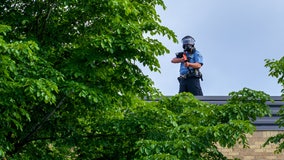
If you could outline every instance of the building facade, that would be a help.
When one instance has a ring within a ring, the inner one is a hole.
[[[274,152],[276,149],[277,145],[273,144],[268,145],[264,148],[263,145],[267,139],[280,133],[284,133],[284,128],[279,128],[275,121],[279,120],[278,112],[281,106],[284,106],[284,102],[280,96],[272,96],[273,102],[266,102],[270,107],[272,115],[271,117],[267,117],[259,118],[254,122],[257,130],[251,135],[247,135],[248,141],[250,148],[244,148],[240,145],[237,145],[231,149],[219,147],[220,151],[229,159],[252,160],[284,160],[284,153],[275,154]],[[225,104],[227,99],[230,97],[226,96],[196,96],[199,100],[207,102],[214,104]]]

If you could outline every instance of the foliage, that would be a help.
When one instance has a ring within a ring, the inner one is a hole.
[[[269,76],[270,76],[274,77],[278,79],[278,82],[283,88],[281,91],[282,93],[282,97],[284,97],[284,60],[284,56],[278,60],[272,59],[273,60],[266,59],[266,61],[265,59],[266,65],[264,66],[269,67],[270,71]]]
[[[3,156],[4,154],[29,141],[29,135],[27,132],[26,127],[31,128],[31,123],[35,124],[35,119],[39,120],[42,112],[46,112],[53,109],[56,102],[56,95],[59,91],[56,83],[63,80],[63,75],[58,72],[46,61],[37,56],[35,52],[39,49],[36,43],[32,41],[6,43],[1,36],[0,39],[0,84],[0,107],[1,105],[0,114],[1,112],[0,121],[1,130],[0,139],[0,156]],[[1,25],[0,32],[5,34],[11,27]],[[30,130],[30,134],[35,131]]]
[[[269,75],[273,77],[278,78],[278,83],[283,87],[281,91],[282,93],[282,98],[284,102],[284,57],[283,57],[278,60],[273,59],[273,60],[266,59],[266,67],[269,67],[270,71]],[[270,143],[279,144],[279,145],[275,151],[275,153],[281,153],[284,148],[284,143],[283,138],[284,140],[284,134],[282,133],[280,133],[275,136],[269,137],[269,138],[265,143],[263,146],[266,146],[270,144]],[[276,122],[279,126],[279,127],[283,127],[284,125],[284,106],[282,106],[279,111],[278,113],[280,117]]]
[[[22,159],[35,159],[42,158],[51,159],[73,157],[75,153],[82,157],[99,157],[104,143],[96,140],[94,147],[87,147],[92,145],[88,139],[89,134],[94,133],[94,135],[104,137],[105,133],[110,134],[109,127],[104,125],[113,119],[120,118],[126,109],[135,105],[136,101],[133,97],[143,98],[161,94],[158,90],[153,87],[153,81],[138,68],[136,61],[148,67],[153,71],[159,71],[159,64],[156,57],[169,52],[158,40],[145,36],[160,34],[178,42],[173,32],[160,24],[160,19],[156,12],[155,7],[159,5],[165,8],[164,3],[160,0],[150,1],[130,0],[47,0],[28,1],[20,0],[2,0],[0,4],[0,25],[0,32],[4,35],[0,39],[1,68],[0,99],[1,126],[0,157],[10,157]]]
[[[158,119],[159,128],[163,131],[156,131],[157,138],[144,138],[137,142],[138,148],[138,153],[136,153],[144,159],[227,159],[218,150],[216,146],[218,144],[223,147],[231,148],[237,143],[241,144],[245,147],[248,147],[246,136],[246,134],[252,134],[256,127],[251,122],[255,120],[255,117],[260,117],[270,114],[270,110],[265,103],[267,100],[271,100],[269,95],[245,88],[238,92],[234,92],[230,93],[231,97],[226,104],[220,105],[211,104],[199,101],[189,93],[182,93],[170,98],[164,98],[157,102],[156,106],[161,111],[167,110],[171,115],[163,113],[163,116],[155,115],[150,121],[155,124]],[[154,128],[150,127],[142,127],[145,129],[149,128],[152,132]]]
[[[188,93],[177,95],[171,98],[164,97],[160,101],[146,102],[142,98],[162,95],[153,85],[153,81],[138,68],[136,61],[148,67],[153,71],[159,71],[159,64],[156,57],[169,52],[161,42],[146,35],[163,35],[177,43],[174,32],[162,25],[154,7],[159,5],[165,8],[163,0],[85,0],[81,1],[73,0],[39,0],[35,1],[13,0],[1,0],[0,5],[0,44],[0,133],[0,157],[4,159],[211,159],[226,159],[216,148],[217,143],[225,147],[231,147],[238,143],[243,144],[247,148],[246,133],[252,133],[255,129],[251,122],[256,118],[270,113],[265,103],[270,97],[264,93],[246,89],[231,93],[232,98],[225,105],[216,105],[200,102]]]

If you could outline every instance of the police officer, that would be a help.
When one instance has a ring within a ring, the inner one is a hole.
[[[179,73],[180,71],[180,75],[178,78],[179,84],[179,93],[184,92],[189,92],[197,96],[203,96],[203,93],[200,84],[200,78],[202,81],[202,75],[200,71],[198,70],[202,67],[203,63],[203,58],[199,51],[194,47],[195,45],[195,40],[193,37],[189,36],[185,36],[182,40],[183,46],[184,51],[176,53],[176,57],[171,60],[172,63],[180,63],[180,68]]]

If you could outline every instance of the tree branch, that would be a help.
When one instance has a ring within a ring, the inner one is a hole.
[[[54,109],[41,120],[41,122],[38,122],[33,128],[30,133],[27,134],[23,139],[24,142],[25,138],[27,140],[40,129],[43,125],[55,112],[63,103],[63,101],[64,101],[66,97],[64,97]]]
[[[12,154],[17,152],[19,149],[20,148],[24,146],[26,144],[31,141],[30,138],[31,137],[41,128],[42,128],[43,124],[47,121],[48,121],[50,117],[54,114],[56,110],[60,108],[60,107],[63,103],[66,98],[65,96],[52,111],[45,116],[44,116],[42,120],[37,123],[31,130],[30,132],[26,134],[23,138],[20,139],[18,143],[15,144],[15,149],[9,153],[11,154],[9,155],[13,155]]]

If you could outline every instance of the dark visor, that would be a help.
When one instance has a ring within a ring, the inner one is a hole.
[[[194,45],[195,44],[195,40],[192,38],[186,38],[182,40],[183,42],[183,44],[187,44]]]

